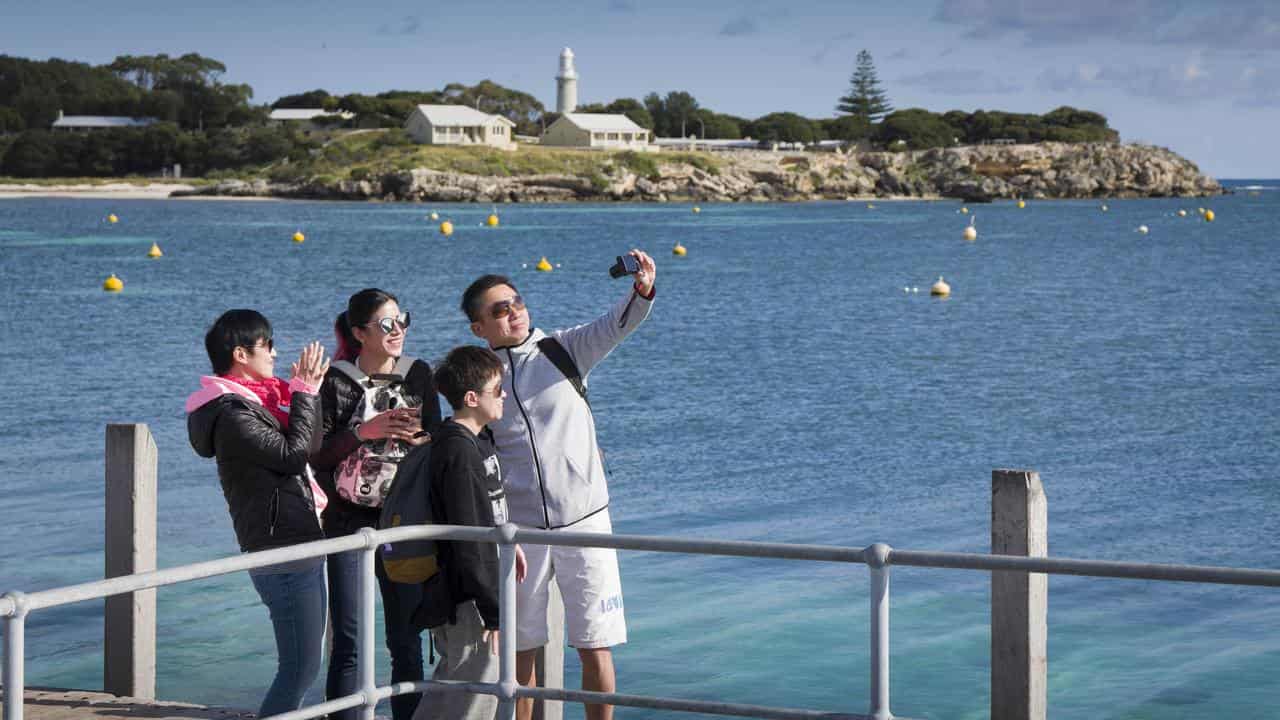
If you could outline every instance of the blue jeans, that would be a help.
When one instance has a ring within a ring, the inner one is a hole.
[[[317,677],[323,655],[323,642],[325,626],[326,587],[323,562],[315,562],[311,568],[300,571],[250,575],[253,584],[263,602],[268,608],[274,631],[278,657],[277,672],[259,710],[259,717],[278,714],[298,709],[305,695]]]
[[[358,689],[357,647],[359,587],[359,550],[328,555],[329,581],[329,604],[332,638],[332,645],[326,685],[326,699],[332,699],[353,693]],[[386,577],[380,560],[374,564],[384,611],[385,640],[391,659],[391,683],[419,681],[425,678],[421,632],[413,627],[410,620],[421,599],[421,587],[392,582]],[[391,697],[392,720],[411,720],[421,696],[415,693]],[[357,707],[328,715],[331,720],[357,720],[361,710]]]

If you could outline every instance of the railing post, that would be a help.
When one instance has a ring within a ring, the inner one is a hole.
[[[3,671],[3,683],[4,699],[3,704],[4,720],[22,720],[23,715],[25,691],[24,678],[25,652],[24,648],[25,622],[27,611],[23,594],[19,592],[12,592],[5,595],[14,602],[14,615],[4,617],[5,629]]]
[[[358,646],[357,669],[360,688],[365,700],[361,713],[362,720],[374,720],[377,701],[376,697],[375,664],[375,566],[377,546],[373,539],[374,529],[366,527],[359,530],[365,541],[365,547],[360,549],[360,591],[359,610],[360,616],[357,635]]]
[[[891,550],[887,544],[876,543],[864,550],[864,555],[871,574],[870,603],[871,674],[870,681],[870,716],[876,720],[888,720],[892,718],[890,709],[889,652],[889,562]]]
[[[997,571],[992,573],[991,628],[991,720],[1044,720],[1047,712],[1047,574]],[[1037,472],[995,469],[992,474],[992,554],[1037,557],[1047,557],[1047,500]]]
[[[517,686],[516,677],[516,626],[517,622],[516,605],[516,546],[514,542],[517,528],[508,522],[497,529],[502,540],[499,546],[501,586],[499,595],[500,607],[499,627],[500,631],[499,683],[501,690],[497,715],[497,720],[514,720],[516,709],[515,691]]]
[[[105,578],[111,578],[156,570],[156,506],[157,449],[147,424],[108,424],[106,428],[105,472]],[[103,690],[114,695],[155,699],[156,590],[149,589],[105,598]]]

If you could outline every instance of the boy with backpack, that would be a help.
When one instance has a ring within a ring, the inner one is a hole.
[[[469,345],[453,349],[435,371],[436,386],[455,412],[434,430],[426,467],[432,523],[491,527],[509,522],[500,468],[488,424],[502,417],[505,394],[502,387],[503,366],[497,356],[489,350]],[[441,540],[436,553],[442,571],[425,585],[423,602],[414,618],[415,624],[431,628],[433,642],[440,657],[432,679],[479,682],[498,682],[499,610],[499,561],[495,544]],[[496,696],[470,693],[444,693],[428,691],[419,704],[413,720],[494,720],[499,705]],[[516,580],[524,580],[525,554],[516,546]],[[508,629],[508,642],[514,642],[514,629]]]

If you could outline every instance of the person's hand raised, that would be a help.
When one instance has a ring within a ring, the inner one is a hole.
[[[329,360],[325,356],[324,347],[316,341],[305,346],[301,352],[298,360],[291,365],[291,379],[297,378],[310,385],[315,386],[320,385],[329,367]]]
[[[656,277],[656,264],[652,257],[640,249],[632,249],[629,253],[637,259],[640,267],[639,271],[634,274],[635,281],[634,285],[636,290],[642,295],[647,296],[651,294]]]

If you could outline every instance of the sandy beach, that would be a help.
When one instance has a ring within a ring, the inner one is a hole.
[[[107,183],[98,185],[79,184],[69,185],[0,184],[0,199],[40,197],[111,199],[167,199],[171,193],[177,190],[190,190],[194,186],[178,183],[155,183],[140,185],[129,183]]]

